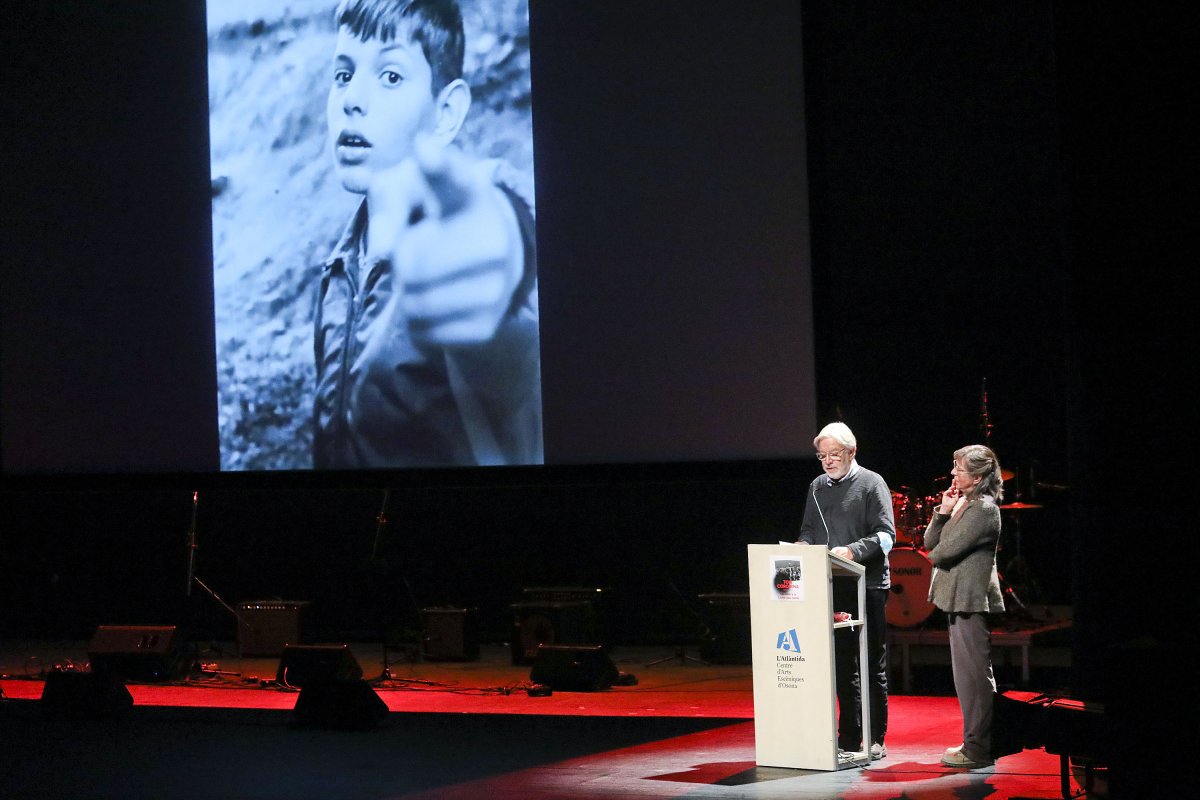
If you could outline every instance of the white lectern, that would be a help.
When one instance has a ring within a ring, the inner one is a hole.
[[[870,711],[865,626],[865,567],[832,554],[825,546],[782,545],[748,545],[756,763],[760,765],[820,770],[833,770],[870,764]],[[861,626],[858,657],[864,749],[839,755],[837,744],[837,711],[833,633],[836,628]],[[837,575],[856,578],[858,611],[848,622],[833,621],[832,578]]]

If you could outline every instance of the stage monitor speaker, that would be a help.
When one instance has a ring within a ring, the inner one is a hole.
[[[362,669],[346,644],[336,645],[285,645],[276,674],[276,681],[283,685],[302,689],[312,685],[340,680],[354,680],[362,677]]]
[[[478,660],[480,656],[477,610],[473,608],[427,608],[422,611],[423,619],[422,656],[426,661],[469,661]]]
[[[47,675],[39,705],[42,713],[47,719],[63,720],[112,719],[124,715],[133,706],[133,699],[129,691],[119,679],[108,673],[54,671]]]
[[[750,664],[752,660],[751,646],[749,593],[706,593],[697,595],[697,599],[703,604],[703,611],[710,633],[701,644],[700,657],[706,661],[719,664]]]
[[[598,641],[593,604],[588,601],[530,601],[514,603],[510,607],[514,614],[511,648],[512,664],[517,665],[528,665],[534,662],[540,644],[594,644]]]
[[[175,626],[122,626],[100,625],[89,644],[87,650],[92,672],[110,675],[120,681],[156,682],[170,680],[186,672],[190,666],[182,638]]]
[[[604,647],[597,645],[551,645],[543,644],[538,646],[530,677],[531,682],[545,685],[556,691],[575,691],[579,692],[596,691],[610,688],[620,675]]]
[[[280,657],[285,645],[299,645],[303,643],[301,620],[303,609],[309,604],[305,601],[259,600],[242,602],[238,607],[237,644],[239,657],[258,656]]]
[[[293,712],[296,723],[301,726],[329,729],[352,730],[365,730],[376,726],[386,719],[389,712],[385,703],[365,680],[360,679],[340,679],[314,682],[304,686],[297,699]]]
[[[991,752],[994,758],[999,758],[1020,752],[1024,749],[1038,749],[1044,747],[1046,742],[1046,719],[1044,709],[1050,698],[1043,694],[1030,691],[1008,691],[994,696]]]

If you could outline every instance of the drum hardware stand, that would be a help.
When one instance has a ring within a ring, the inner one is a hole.
[[[1040,504],[1024,501],[1024,493],[1022,488],[1020,470],[1014,474],[1014,492],[1016,500],[1006,509],[1014,513],[1011,517],[1011,530],[1015,553],[1004,567],[1011,573],[1014,569],[1021,575],[1028,576],[1028,569],[1022,553],[1022,536],[1020,514],[1026,510],[1034,510],[1040,508]],[[1003,594],[1006,600],[1006,611],[1010,611],[1018,619],[1030,619],[1031,615],[1012,584],[998,571],[998,576]],[[1028,479],[1032,486],[1033,467],[1029,466]],[[1032,489],[1029,500],[1035,499]],[[1016,608],[1010,608],[1009,600]],[[1006,510],[1004,505],[1001,510]]]
[[[998,572],[998,577],[1005,600],[1012,600],[1020,611],[1019,616],[1028,616],[1027,608],[1011,584]]]
[[[1006,601],[1006,612],[1020,619],[1029,619],[1030,615],[1025,605],[1013,587],[997,569],[997,575],[1003,596]],[[980,430],[985,446],[990,447],[990,437],[994,427],[991,422],[988,407],[987,379],[983,376],[981,390]],[[1014,538],[1016,554],[1007,564],[1006,568],[1016,562],[1020,568],[1024,569],[1024,562],[1021,553],[1021,536],[1019,519],[1014,516]],[[1018,501],[1022,498],[1018,476],[1013,475],[1017,482],[1015,495]],[[1013,603],[1019,611],[1012,609]]]
[[[1031,615],[1012,584],[1004,576],[997,568],[997,575],[1003,597],[1005,601],[1005,614],[1011,618],[1021,620],[1029,619]],[[1018,570],[1024,572],[1025,566],[1021,551],[1020,523],[1019,518],[1014,517],[1012,530],[1016,553],[1006,564],[1005,570],[1015,565]]]
[[[981,401],[980,426],[982,438],[983,436],[984,445],[990,447],[990,437],[994,426],[991,424],[988,407],[987,380],[985,376],[982,378]]]
[[[1011,630],[1019,629],[1020,623],[1032,621],[1033,617],[1017,593],[1012,584],[1007,581],[1002,573],[997,570],[997,576],[1005,604],[1003,617],[1006,621],[1005,627]]]
[[[687,645],[681,643],[676,646],[674,654],[651,661],[645,664],[646,667],[652,667],[672,661],[676,661],[681,667],[691,663],[703,666],[709,666],[709,662],[696,657],[689,656],[686,651]],[[703,631],[702,636],[706,639],[713,636],[713,632],[702,615],[694,609],[673,581],[669,581],[669,585],[673,592],[678,596],[680,604],[698,622]]]

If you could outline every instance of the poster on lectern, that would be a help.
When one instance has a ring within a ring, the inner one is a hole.
[[[773,579],[774,599],[779,601],[802,602],[804,598],[804,585],[802,564],[800,560],[792,556],[775,556],[770,559]]]

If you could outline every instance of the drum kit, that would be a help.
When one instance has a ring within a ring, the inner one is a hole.
[[[891,591],[885,610],[887,624],[898,627],[912,627],[922,623],[931,616],[936,607],[927,598],[934,569],[923,546],[923,533],[941,499],[939,494],[915,495],[906,487],[900,487],[906,491],[891,491],[896,534],[896,545],[888,555],[890,567]]]
[[[946,475],[934,479],[928,486],[939,488],[929,494],[916,494],[907,487],[901,486],[904,491],[891,493],[896,533],[896,546],[889,552],[891,593],[886,606],[886,619],[889,626],[912,627],[924,623],[936,609],[927,599],[934,569],[924,547],[923,536],[936,507],[940,504],[941,494],[949,485],[950,477]],[[1041,504],[1022,501],[1021,482],[1014,471],[1001,468],[1001,477],[1004,484],[1014,483],[1011,494],[1019,500],[1000,505],[1001,512],[1018,514],[1042,508]],[[982,440],[989,445],[993,428],[988,407],[987,378],[982,379],[979,425]],[[1010,531],[1015,553],[1004,569],[1019,564],[1023,567],[1020,539],[1020,516],[1010,516],[1003,529]],[[1007,611],[1027,616],[1024,604],[1010,584],[998,573]],[[1067,491],[1069,486],[1035,481],[1031,465],[1026,473],[1024,484],[1028,487]]]
[[[892,491],[892,502],[896,533],[896,545],[889,554],[891,586],[891,595],[886,606],[887,624],[898,627],[912,627],[923,624],[937,609],[927,598],[933,574],[933,566],[924,547],[924,532],[941,500],[941,493],[917,494],[902,485],[902,491]],[[1000,510],[1007,513],[1029,511],[1043,508],[1040,504],[1017,501],[1001,505]],[[1023,607],[1022,602],[1000,576],[1007,604]],[[1006,483],[1016,477],[1012,471],[1002,469],[1002,478]],[[932,485],[948,485],[948,475],[932,481]],[[1019,537],[1015,543],[1019,553]]]

